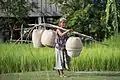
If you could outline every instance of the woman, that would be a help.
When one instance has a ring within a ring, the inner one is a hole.
[[[60,30],[62,29],[57,29],[56,31],[56,35],[57,35],[55,40],[55,44],[56,58],[56,69],[60,77],[65,77],[63,70],[66,69],[68,69],[70,60],[70,58],[67,54],[67,52],[65,48],[65,45],[68,38],[67,33],[71,31],[71,29],[70,29],[66,31]],[[65,28],[66,26],[66,19],[65,18],[61,18],[59,22],[59,27]]]

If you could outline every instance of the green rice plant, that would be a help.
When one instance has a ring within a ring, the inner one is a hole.
[[[37,49],[33,48],[31,44],[30,45],[26,44],[17,44],[12,48],[10,48],[14,45],[12,44],[2,44],[1,46],[2,48],[6,46],[4,45],[9,45],[5,47],[7,47],[7,51],[5,51],[2,49],[3,51],[0,52],[4,52],[0,54],[0,69],[1,73],[12,72],[20,72],[31,71],[42,70],[46,70],[46,66],[49,70],[51,69],[52,71],[54,64],[54,49],[48,48],[44,47],[46,48],[41,48]]]
[[[32,44],[17,44],[15,45],[11,43],[12,44],[0,44],[0,73],[7,73],[20,72],[37,71],[44,71],[53,70],[53,69],[55,65],[55,50],[54,48],[44,47],[38,48],[34,48]],[[120,49],[120,42],[119,44],[120,39],[120,35],[116,35],[118,36],[111,37],[111,38],[102,42],[102,44],[97,42],[90,45],[84,46],[82,51],[80,55],[80,56],[72,58],[71,57],[70,69],[68,70],[73,71],[120,71],[120,52],[119,47]],[[103,45],[104,44],[106,45]]]
[[[71,65],[71,70],[75,70],[75,71],[79,70],[88,71],[94,71],[92,70],[97,71],[119,71],[120,69],[120,52],[119,47],[120,49],[120,42],[119,44],[120,39],[120,35],[116,35],[118,36],[111,37],[109,40],[105,40],[102,44],[100,43],[94,43],[88,47],[89,46],[84,46],[80,56],[72,60]],[[103,45],[104,44],[106,45]]]

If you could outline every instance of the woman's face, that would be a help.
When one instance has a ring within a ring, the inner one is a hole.
[[[66,21],[64,20],[63,19],[60,23],[61,28],[62,27],[65,27],[66,25]]]

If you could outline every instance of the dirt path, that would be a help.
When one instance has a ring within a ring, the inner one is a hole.
[[[15,73],[1,74],[0,76],[0,80],[120,80],[120,72],[66,72],[64,73],[68,75],[68,77],[62,77],[62,78],[57,75],[55,71],[40,71],[38,72],[29,72],[19,73]]]

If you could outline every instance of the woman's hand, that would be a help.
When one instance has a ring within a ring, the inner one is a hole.
[[[72,29],[69,29],[62,33],[58,28],[56,31],[56,32],[59,36],[63,36],[69,32],[72,32]]]
[[[68,32],[72,32],[74,30],[70,29],[69,28]]]

